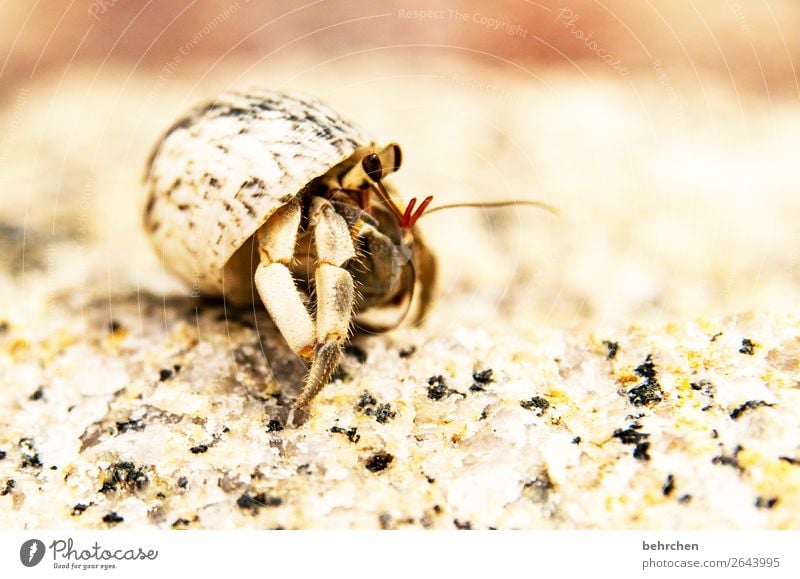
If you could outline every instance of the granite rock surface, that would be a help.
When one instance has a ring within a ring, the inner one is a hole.
[[[699,100],[685,103],[684,124],[676,128],[672,101],[656,85],[629,95],[616,84],[598,84],[590,93],[564,77],[548,78],[547,91],[485,72],[496,92],[463,81],[476,73],[453,66],[451,73],[402,87],[367,66],[355,69],[373,81],[373,92],[331,88],[340,70],[317,70],[315,79],[294,77],[291,67],[273,69],[273,78],[319,95],[383,137],[403,142],[408,162],[396,178],[399,189],[418,195],[433,191],[441,201],[500,199],[521,192],[559,206],[561,219],[516,209],[495,213],[442,213],[421,222],[443,269],[437,305],[423,326],[355,337],[335,378],[322,392],[301,428],[284,427],[290,394],[301,384],[305,368],[289,351],[260,307],[237,311],[220,300],[196,298],[160,265],[141,230],[141,173],[151,142],[187,106],[218,90],[210,84],[191,90],[177,81],[153,87],[150,77],[116,77],[109,71],[89,88],[80,74],[33,85],[5,102],[0,212],[0,527],[5,528],[772,528],[800,527],[800,278],[797,267],[798,173],[786,170],[797,147],[797,107],[779,102],[736,110],[731,95],[712,92],[713,113]],[[383,106],[367,97],[386,94]],[[430,159],[452,159],[444,168]]]

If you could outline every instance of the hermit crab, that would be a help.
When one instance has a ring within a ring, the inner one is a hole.
[[[396,194],[383,178],[400,168],[402,156],[398,144],[377,147],[361,130],[318,101],[301,94],[261,90],[229,92],[195,109],[168,129],[152,153],[146,171],[147,200],[144,217],[145,228],[166,266],[204,295],[223,295],[232,303],[246,304],[258,295],[290,348],[311,365],[305,385],[293,405],[304,409],[327,382],[337,365],[354,319],[363,328],[379,331],[396,326],[410,309],[416,288],[419,292],[413,320],[421,320],[430,304],[436,275],[435,260],[414,225],[432,199],[426,198],[415,210],[415,200],[402,210]],[[394,313],[393,320],[368,316],[373,309]]]
[[[170,127],[153,150],[146,169],[147,199],[144,214],[145,228],[166,266],[203,295],[221,296],[236,304],[248,304],[260,298],[289,347],[311,366],[291,412],[305,409],[331,376],[341,358],[344,345],[353,326],[374,331],[390,330],[407,317],[418,323],[431,305],[437,264],[415,225],[433,198],[404,204],[385,177],[400,169],[402,157],[399,145],[377,146],[363,131],[317,100],[302,94],[264,90],[230,91],[193,110]]]

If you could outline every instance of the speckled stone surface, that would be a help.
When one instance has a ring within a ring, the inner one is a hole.
[[[196,298],[161,269],[141,232],[139,178],[150,144],[177,112],[204,96],[161,85],[155,109],[147,79],[133,79],[122,92],[112,77],[87,90],[78,75],[51,94],[52,83],[37,85],[5,104],[0,251],[0,527],[5,528],[626,528],[800,528],[800,313],[796,307],[799,281],[790,242],[797,231],[796,174],[777,172],[760,184],[773,205],[756,208],[730,176],[734,194],[719,202],[720,174],[699,174],[680,148],[696,146],[705,126],[654,136],[650,149],[625,157],[620,133],[643,140],[660,117],[637,116],[613,87],[598,86],[590,105],[579,88],[552,78],[564,98],[554,101],[520,85],[507,94],[477,93],[462,82],[416,86],[414,102],[428,102],[423,94],[445,95],[456,115],[420,120],[418,110],[391,119],[334,90],[329,100],[365,116],[356,120],[403,142],[409,159],[397,185],[416,194],[435,189],[445,201],[521,190],[532,173],[553,193],[543,199],[561,207],[562,220],[519,212],[431,217],[425,229],[444,269],[438,305],[422,327],[355,339],[334,382],[322,391],[307,422],[298,429],[283,429],[289,392],[302,382],[303,371],[260,308],[242,311]],[[750,151],[751,167],[737,165],[739,150],[713,147],[719,166],[757,176],[798,139],[756,109],[748,110],[749,128],[739,127],[735,110],[727,130]],[[612,135],[601,156],[626,159],[637,168],[624,174],[610,163],[600,167],[596,150],[581,145],[587,133]],[[464,134],[445,146],[424,140],[433,119]],[[438,155],[465,161],[442,176],[423,167]],[[523,148],[537,160],[529,171],[503,172]],[[523,108],[509,116],[508,100],[551,104],[551,108]],[[687,193],[675,177],[685,174],[708,186]],[[797,109],[775,103],[772,114],[794,119]],[[494,155],[497,165],[474,164],[475,152]],[[629,180],[633,173],[654,184],[651,191]],[[672,178],[659,167],[669,149]],[[473,124],[460,122],[480,109],[485,116]],[[695,195],[690,216],[679,197]],[[599,181],[608,184],[603,196],[589,194]],[[615,132],[603,127],[609,116],[618,119]],[[575,111],[581,112],[586,125],[578,132]],[[753,231],[742,240],[745,215]],[[563,120],[556,140],[553,116]]]
[[[269,345],[275,332],[265,319],[246,313],[225,314],[222,307],[142,295],[112,299],[114,327],[88,308],[59,310],[58,321],[42,321],[37,332],[7,326],[2,336],[3,420],[0,444],[1,526],[6,527],[93,527],[230,528],[234,527],[619,528],[687,527],[794,528],[798,526],[800,413],[798,316],[751,316],[584,336],[545,330],[511,338],[473,329],[430,339],[418,330],[358,341],[346,358],[338,379],[323,391],[308,423],[296,430],[280,429],[283,398],[271,383],[262,348],[274,357],[287,354]],[[282,368],[279,380],[292,376],[292,369]]]

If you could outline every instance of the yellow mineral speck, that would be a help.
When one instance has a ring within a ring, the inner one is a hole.
[[[774,490],[777,489],[782,493],[795,493],[800,491],[800,470],[796,467],[784,461],[776,461],[766,464],[763,471],[764,479],[758,488],[768,487]]]
[[[30,345],[28,341],[21,338],[19,338],[12,341],[9,345],[7,350],[10,355],[15,358],[21,357],[27,354],[30,350]]]
[[[659,488],[659,492],[655,493],[649,492],[645,492],[643,497],[646,504],[651,505],[659,504],[665,502],[665,497],[663,493]]]
[[[675,381],[675,386],[677,390],[681,393],[691,392],[691,387],[689,379],[684,376]]]
[[[706,368],[706,360],[704,355],[699,352],[691,350],[686,352],[686,359],[689,365],[690,369],[694,371]]]
[[[605,500],[606,511],[613,511],[615,508],[626,505],[628,502],[628,498],[626,495],[622,495],[618,496],[608,495]]]
[[[541,362],[540,357],[532,352],[528,351],[515,351],[511,357],[511,361],[516,364],[520,363],[519,364],[527,362],[537,363]]]
[[[701,423],[694,420],[683,415],[676,416],[674,423],[676,428],[680,430],[705,430],[708,428]]]
[[[570,400],[569,396],[563,391],[556,389],[549,389],[545,394],[551,403],[555,403],[568,404]]]
[[[746,449],[742,449],[736,456],[739,463],[742,467],[747,468],[754,466],[762,459],[761,455],[757,452],[752,450]]]
[[[108,343],[112,348],[117,349],[122,345],[125,339],[128,334],[128,330],[124,328],[119,328],[109,334],[107,340]]]
[[[796,387],[796,380],[788,379],[782,372],[775,372],[772,370],[768,370],[761,374],[761,379],[771,387],[782,389],[790,389]]]
[[[719,328],[718,324],[709,320],[705,318],[701,318],[697,320],[698,327],[710,337],[711,337],[719,333]]]

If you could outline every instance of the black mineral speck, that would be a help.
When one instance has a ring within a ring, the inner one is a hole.
[[[768,498],[758,497],[755,502],[755,507],[763,509],[771,509],[779,502],[777,497]]]
[[[259,493],[254,496],[246,492],[237,500],[237,506],[242,509],[251,511],[252,513],[256,513],[261,507],[276,507],[281,505],[283,501],[278,497],[267,496],[265,493]]]
[[[283,426],[279,420],[275,419],[270,419],[267,424],[266,428],[267,432],[278,432],[283,430]]]
[[[472,376],[474,381],[479,384],[488,384],[494,381],[493,370],[490,368],[478,372],[474,372]]]
[[[0,496],[5,496],[11,493],[15,487],[16,483],[14,479],[8,479],[6,482],[4,487],[2,491],[0,491]]]
[[[477,372],[474,372],[472,376],[474,383],[470,387],[470,391],[475,392],[482,392],[486,390],[485,385],[486,385],[494,381],[492,368]]]
[[[188,485],[188,478],[183,476],[179,478],[177,483],[179,488],[185,489]]]
[[[466,398],[466,395],[451,388],[447,387],[444,377],[440,375],[429,377],[428,381],[427,396],[431,399],[437,401],[451,395],[456,394]]]
[[[247,493],[243,493],[237,501],[237,506],[244,510],[250,510],[255,512],[262,506],[259,497],[262,495],[257,495],[254,497]]]
[[[705,394],[712,397],[714,396],[714,385],[710,381],[706,380],[699,380],[701,381],[689,383],[691,388],[696,391],[701,391]]]
[[[132,419],[124,421],[116,422],[116,426],[118,434],[122,434],[130,430],[135,431],[141,431],[145,429],[145,425],[142,420],[138,419]]]
[[[407,347],[400,350],[398,354],[400,358],[407,358],[413,355],[416,351],[416,347],[412,345]]]
[[[636,406],[645,406],[660,403],[663,399],[663,392],[658,383],[651,379],[649,379],[643,384],[633,388],[628,392],[629,399],[632,404]]]
[[[647,357],[644,363],[634,369],[635,373],[644,378],[651,379],[656,379],[656,373],[655,366],[652,360],[652,354],[647,356]]]
[[[43,465],[38,454],[35,450],[33,440],[32,438],[23,438],[19,440],[19,445],[23,455],[21,463],[21,467],[42,468]]]
[[[121,461],[114,464],[109,467],[106,478],[99,492],[105,494],[119,489],[129,491],[143,489],[147,484],[149,480],[144,468],[138,467],[133,463],[129,461]]]
[[[82,514],[88,507],[89,505],[82,503],[78,503],[73,506],[73,508],[71,514],[71,516],[78,516]]]
[[[671,474],[669,474],[662,488],[663,494],[667,496],[671,495],[675,488],[674,480],[674,476]]]
[[[106,523],[111,524],[117,524],[124,521],[124,518],[116,513],[117,512],[113,511],[103,516],[102,520]]]
[[[649,461],[651,457],[648,453],[650,446],[650,442],[643,442],[638,444],[637,444],[633,452],[633,457],[637,459],[645,461]]]
[[[800,459],[798,459],[786,456],[780,456],[778,459],[794,466],[800,466]]]
[[[2,450],[0,450],[0,460],[1,460],[5,459],[7,455],[6,451]]]
[[[535,412],[537,416],[542,416],[547,409],[549,408],[550,404],[546,399],[540,396],[533,396],[530,400],[524,401],[520,401],[520,406],[527,410],[531,410]]]
[[[617,342],[607,341],[602,342],[606,345],[607,349],[607,359],[611,360],[615,359],[619,349],[619,345]]]
[[[364,364],[368,358],[367,354],[362,348],[354,344],[350,344],[344,347],[344,353],[348,356],[355,358],[360,364]]]
[[[29,399],[32,401],[36,401],[41,400],[44,396],[44,390],[42,386],[40,386],[34,393],[30,395]]]
[[[732,466],[740,470],[742,468],[735,457],[720,455],[712,458],[712,464],[721,465]]]
[[[396,412],[392,410],[391,405],[387,403],[382,404],[378,404],[378,400],[367,391],[363,391],[355,407],[356,410],[368,416],[374,416],[377,422],[383,424],[396,417]]]
[[[572,443],[578,445],[576,444],[580,444],[582,441],[582,440],[580,436],[577,436],[573,438]]]
[[[382,424],[396,417],[396,412],[392,411],[390,404],[386,403],[376,407],[375,412],[375,418],[377,422]]]
[[[652,359],[652,355],[648,355],[644,363],[634,369],[635,373],[645,379],[643,383],[635,387],[628,391],[628,396],[631,403],[636,406],[647,406],[659,403],[663,400],[663,392],[656,379],[657,373]]]
[[[446,396],[448,392],[448,389],[445,384],[443,376],[439,375],[428,378],[428,382],[427,397],[433,400],[440,400]]]
[[[739,352],[740,353],[748,355],[754,355],[755,349],[755,344],[750,338],[746,338],[742,340],[741,345]]]
[[[650,435],[649,433],[639,432],[640,425],[635,424],[624,430],[620,429],[615,430],[612,436],[618,438],[623,444],[636,445],[646,440]]]
[[[737,454],[742,450],[742,446],[737,446],[734,451],[733,455],[719,455],[712,458],[712,464],[717,465],[731,466],[743,473],[744,469],[738,461]]]
[[[334,426],[329,430],[333,433],[344,434],[351,443],[357,443],[360,439],[360,435],[357,434],[357,428],[353,427],[346,429],[338,426]]]
[[[170,527],[175,528],[183,526],[188,526],[190,523],[190,521],[184,518],[179,518],[174,521]]]
[[[680,497],[679,496],[678,502],[681,504],[687,504],[691,501],[692,497],[693,496],[689,494],[685,494]]]
[[[467,521],[462,522],[458,519],[454,519],[453,523],[457,530],[471,530],[472,526],[471,522]]]
[[[751,400],[744,403],[735,409],[730,413],[730,417],[734,420],[736,420],[744,413],[751,410],[761,407],[770,407],[774,406],[774,405],[761,400]]]
[[[365,466],[369,471],[375,473],[383,471],[391,464],[394,459],[393,455],[385,452],[378,452],[367,459]]]
[[[207,451],[209,447],[205,444],[201,444],[190,448],[190,452],[193,454],[199,454],[207,452]]]
[[[159,380],[161,381],[165,381],[172,377],[173,373],[173,370],[169,369],[161,369],[159,372]]]
[[[110,333],[115,333],[121,329],[122,327],[120,323],[115,320],[112,320],[108,325],[108,329]]]
[[[377,400],[368,391],[364,391],[360,396],[355,408],[358,412],[365,412],[369,407],[377,404]]]

